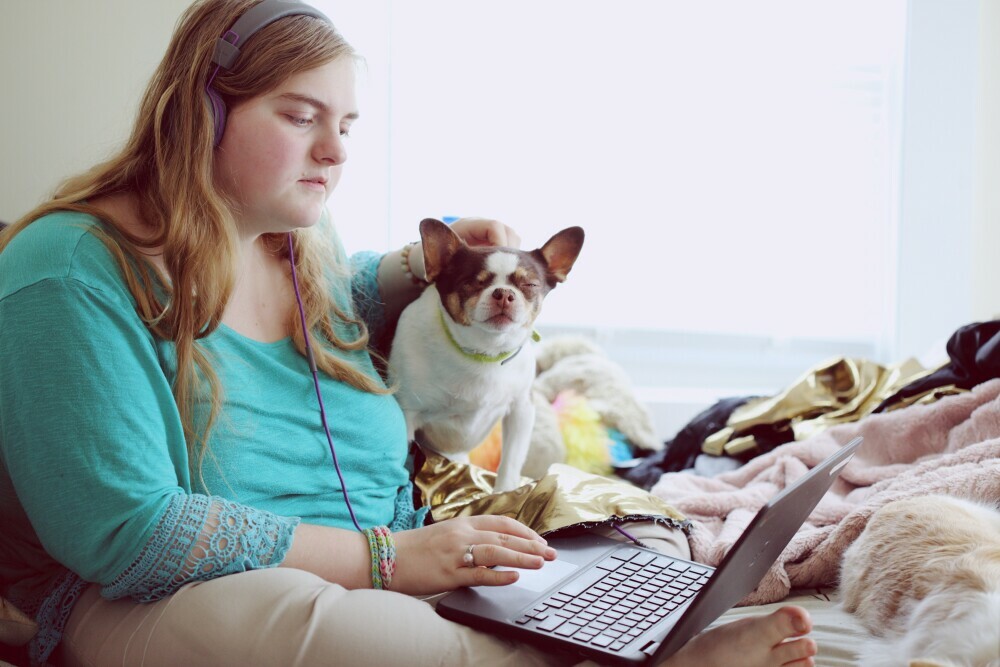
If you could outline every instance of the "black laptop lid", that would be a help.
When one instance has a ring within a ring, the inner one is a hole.
[[[701,631],[753,591],[832,484],[841,470],[850,460],[863,439],[859,437],[854,439],[793,484],[771,499],[756,515],[720,564],[713,575],[669,633],[647,663],[655,664],[676,652],[692,637]]]

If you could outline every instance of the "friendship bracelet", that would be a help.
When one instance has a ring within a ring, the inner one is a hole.
[[[394,540],[388,527],[384,526],[377,526],[363,531],[368,540],[372,565],[371,572],[373,589],[388,590],[396,567],[396,550]]]
[[[410,251],[417,243],[413,242],[403,247],[400,261],[402,270],[406,277],[410,279],[412,283],[421,287],[426,287],[429,283],[425,280],[418,278],[412,271],[409,260]]]
[[[384,590],[389,588],[396,566],[396,553],[395,544],[388,526],[378,526],[373,529],[378,547],[379,555],[379,568]]]
[[[370,550],[372,566],[371,570],[372,588],[379,590],[384,589],[379,560],[379,550],[374,529],[364,529],[364,533],[368,540]]]

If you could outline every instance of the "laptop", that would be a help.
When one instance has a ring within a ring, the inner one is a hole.
[[[859,437],[847,444],[763,506],[717,568],[675,558],[628,543],[593,535],[551,538],[549,542],[560,555],[539,570],[519,569],[519,582],[503,587],[473,587],[456,590],[439,600],[436,609],[442,617],[488,632],[535,644],[548,652],[577,655],[610,665],[656,664],[670,656],[754,589],[852,457],[863,440]]]

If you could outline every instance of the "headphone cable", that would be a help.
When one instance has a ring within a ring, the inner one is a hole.
[[[293,245],[293,234],[289,231],[288,238],[289,259],[294,290],[300,316],[304,340],[304,345],[319,405],[321,420],[330,450],[335,468],[341,484],[344,499],[352,520],[355,526],[359,532],[364,532],[357,520],[349,498],[346,486],[329,429],[319,383],[317,367],[312,350],[297,278]]]

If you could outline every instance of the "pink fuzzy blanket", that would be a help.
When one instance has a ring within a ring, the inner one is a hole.
[[[708,479],[685,472],[664,474],[651,491],[688,516],[695,525],[690,537],[693,560],[715,566],[719,563],[759,508],[769,499],[858,434],[866,439],[860,449],[758,586],[741,604],[761,604],[782,600],[792,588],[809,588],[836,584],[842,554],[864,528],[871,514],[884,504],[901,498],[939,493],[1000,503],[1000,379],[994,379],[965,394],[947,397],[929,405],[915,405],[889,413],[871,415],[855,423],[839,425],[806,440],[786,444],[756,458],[734,471]]]

